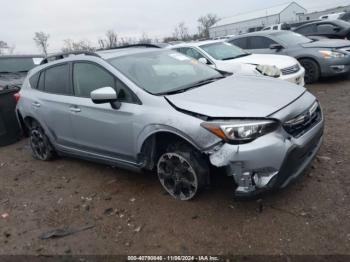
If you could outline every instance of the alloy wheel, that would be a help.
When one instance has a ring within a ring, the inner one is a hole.
[[[35,157],[41,160],[45,160],[48,158],[50,150],[48,145],[43,134],[38,130],[37,129],[33,129],[31,132],[30,140],[30,144]]]
[[[161,183],[168,193],[177,199],[184,200],[188,200],[194,197],[197,191],[198,187],[198,181],[196,173],[191,165],[184,157],[179,154],[175,153],[165,153],[159,159],[157,168],[158,170],[158,176]]]

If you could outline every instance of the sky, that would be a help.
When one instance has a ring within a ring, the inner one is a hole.
[[[171,36],[176,25],[183,21],[193,34],[196,30],[198,17],[212,12],[222,18],[232,16],[236,14],[252,11],[290,2],[286,0],[248,0],[242,1],[238,0],[61,0],[57,1],[51,0],[0,0],[0,39],[15,47],[15,53],[35,53],[39,52],[33,40],[34,32],[41,31],[50,34],[49,45],[49,52],[59,52],[66,38],[77,41],[82,40],[90,41],[92,45],[97,45],[97,40],[103,37],[107,30],[112,29],[117,32],[119,37],[139,37],[144,33],[153,38],[162,38],[166,36]],[[309,11],[321,10],[336,6],[350,4],[350,0],[295,0]]]

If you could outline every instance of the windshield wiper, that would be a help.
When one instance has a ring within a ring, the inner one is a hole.
[[[204,85],[208,84],[217,80],[225,78],[227,76],[218,76],[220,77],[215,77],[209,78],[192,83],[188,85],[182,86],[182,87],[178,89],[165,92],[159,93],[156,95],[168,95],[182,93],[194,88]]]
[[[224,60],[222,61],[234,59],[246,56],[251,55],[248,53],[244,53],[246,54],[241,54],[233,57],[229,57],[221,59]]]

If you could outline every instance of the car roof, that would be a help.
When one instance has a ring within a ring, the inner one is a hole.
[[[243,34],[230,38],[228,41],[235,39],[251,36],[269,36],[277,34],[282,32],[288,33],[286,32],[291,32],[293,31],[285,30],[263,30],[265,31],[260,31],[254,32]]]
[[[221,39],[217,39],[219,40],[207,40],[203,41],[189,42],[178,44],[171,46],[167,47],[171,49],[181,47],[198,47],[202,45],[210,44],[215,43],[225,42],[225,40]]]
[[[163,50],[165,50],[161,48],[145,47],[129,47],[125,48],[121,48],[106,50],[97,51],[96,54],[97,54],[102,58],[107,60],[115,57],[119,57],[123,56],[128,55],[143,53],[154,52]]]

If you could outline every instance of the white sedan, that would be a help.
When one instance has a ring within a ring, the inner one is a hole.
[[[304,86],[304,80],[305,70],[295,58],[281,55],[263,54],[252,54],[247,52],[236,46],[221,40],[209,40],[207,41],[184,43],[168,47],[179,52],[195,59],[219,70],[248,75],[262,75],[269,76],[292,82],[299,85]]]

